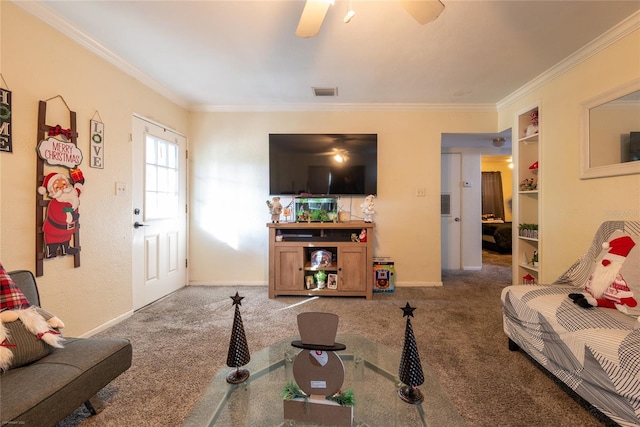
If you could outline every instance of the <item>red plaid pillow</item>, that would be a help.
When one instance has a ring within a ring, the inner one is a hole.
[[[22,309],[27,308],[31,305],[17,285],[16,285],[0,262],[0,311],[8,309]]]

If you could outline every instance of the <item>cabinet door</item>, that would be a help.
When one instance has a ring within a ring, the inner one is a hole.
[[[300,247],[277,247],[275,250],[275,290],[280,291],[294,290],[299,291],[304,290],[303,265],[303,249]]]
[[[366,282],[366,247],[348,246],[350,247],[340,247],[338,251],[338,259],[339,275],[338,290],[347,291],[366,291]]]

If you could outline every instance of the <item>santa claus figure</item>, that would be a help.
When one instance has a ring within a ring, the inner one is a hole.
[[[61,255],[76,254],[80,249],[71,246],[71,238],[79,226],[78,222],[79,216],[78,210],[80,202],[79,197],[84,183],[84,179],[80,170],[74,170],[74,174],[77,178],[72,182],[64,174],[55,172],[48,174],[43,181],[43,185],[37,189],[41,195],[47,195],[50,199],[43,227],[45,246],[45,258],[57,257],[59,249]]]
[[[629,236],[623,236],[604,243],[602,247],[609,250],[597,264],[584,287],[585,292],[568,294],[570,298],[577,304],[584,308],[601,307],[614,308],[626,313],[628,308],[635,308],[638,304],[620,271],[622,266],[635,243]]]

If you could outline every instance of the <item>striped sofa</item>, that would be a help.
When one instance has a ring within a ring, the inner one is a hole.
[[[607,221],[600,226],[588,251],[557,280],[549,285],[515,285],[506,287],[501,294],[504,330],[509,339],[509,348],[514,351],[522,349],[551,373],[604,414],[622,426],[640,426],[640,324],[636,316],[624,313],[615,309],[599,307],[583,308],[574,303],[569,294],[581,291],[605,251],[603,244],[618,236],[629,235],[636,243],[623,265],[621,273],[640,303],[640,221]]]

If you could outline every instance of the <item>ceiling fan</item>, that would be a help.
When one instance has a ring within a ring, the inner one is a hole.
[[[321,28],[324,19],[330,5],[334,4],[334,0],[307,0],[305,5],[295,33],[298,37],[307,38],[316,36]],[[406,11],[419,23],[423,25],[436,19],[444,9],[444,4],[438,0],[397,0]],[[352,18],[354,13],[351,7],[348,13],[344,20],[347,22]]]

